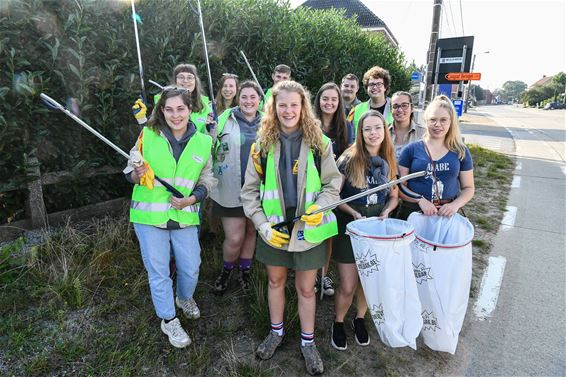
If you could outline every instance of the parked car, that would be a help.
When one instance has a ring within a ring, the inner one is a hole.
[[[566,109],[566,104],[557,102],[550,102],[546,104],[543,109],[546,110],[562,109]]]

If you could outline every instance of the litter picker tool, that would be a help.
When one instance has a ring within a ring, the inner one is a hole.
[[[216,106],[216,102],[214,94],[212,77],[211,72],[208,54],[206,39],[203,20],[201,7],[200,0],[197,0],[198,12],[199,21],[203,42],[204,53],[206,62],[207,70],[209,85],[209,90],[211,98],[210,98],[212,106],[213,117],[215,122],[219,121],[218,120]]]
[[[404,176],[400,178],[374,188],[370,189],[333,203],[319,209],[306,215],[311,215],[316,214],[327,211],[333,209],[342,204],[344,204],[359,198],[364,197],[369,195],[386,189],[411,179],[422,177],[426,175],[426,171],[420,171]],[[271,227],[278,230],[295,222],[299,220],[303,216],[298,216],[288,221],[277,223]]]
[[[240,54],[241,54],[251,74],[255,81],[258,85],[260,89],[262,96],[262,98],[265,98],[265,94],[249,62],[246,56],[242,50],[240,50]]]
[[[148,80],[149,83],[157,87],[162,90],[164,89],[164,86],[161,85],[155,81],[151,80]]]
[[[117,152],[118,153],[127,159],[131,159],[130,158],[129,154],[124,151],[117,146],[70,111],[53,99],[45,94],[41,92],[40,96],[43,101],[51,108],[56,109],[61,111],[71,118]],[[177,198],[182,198],[185,196],[174,187],[159,177],[155,176],[155,179],[160,182],[163,186]],[[140,164],[144,161],[134,161],[133,160],[134,164]]]
[[[131,0],[132,16],[134,27],[136,44],[138,60],[139,69],[141,85],[143,100],[145,102],[148,100],[146,95],[143,74],[143,69],[139,39],[137,24],[137,15],[135,9],[134,0]]]

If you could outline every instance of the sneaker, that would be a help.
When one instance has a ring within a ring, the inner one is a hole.
[[[333,296],[335,293],[335,291],[333,287],[333,282],[331,278],[327,275],[322,278],[322,286],[324,295],[329,296]]]
[[[352,327],[354,331],[355,335],[355,340],[358,345],[362,346],[366,346],[370,344],[370,338],[365,326],[365,323],[364,318],[355,318],[352,322]]]
[[[273,355],[278,346],[282,343],[283,337],[278,335],[274,331],[270,331],[268,335],[263,341],[256,349],[256,354],[260,359],[265,360],[270,359]]]
[[[176,318],[171,321],[167,323],[163,319],[161,322],[161,328],[162,332],[168,336],[169,341],[174,347],[179,348],[183,348],[187,346],[191,343],[191,339],[182,327],[178,318]]]
[[[323,373],[324,369],[322,360],[314,342],[305,346],[301,346],[301,352],[304,358],[307,371],[310,375],[318,375]]]
[[[221,273],[216,280],[214,284],[214,288],[217,293],[221,293],[225,292],[229,285],[234,270],[232,269],[230,270],[223,268]]]
[[[181,308],[185,316],[190,319],[196,319],[200,318],[200,311],[194,299],[192,298],[184,300],[177,297],[175,301],[178,308]]]
[[[343,351],[347,349],[347,340],[345,332],[344,323],[342,322],[334,322],[332,327],[331,340],[331,344],[335,349]]]
[[[250,269],[246,269],[244,270],[240,270],[240,273],[238,277],[238,280],[242,290],[246,291],[250,288],[251,284],[251,271]]]

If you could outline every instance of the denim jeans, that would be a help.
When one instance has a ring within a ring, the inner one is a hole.
[[[177,298],[184,299],[192,298],[197,285],[201,260],[197,226],[191,226],[181,229],[171,230],[163,229],[148,225],[134,223],[134,229],[140,244],[141,253],[144,265],[148,275],[151,294],[156,313],[159,318],[168,319],[174,318],[176,314],[173,290],[173,283],[170,277],[169,264],[171,252],[174,256],[176,263],[177,285],[176,290]]]

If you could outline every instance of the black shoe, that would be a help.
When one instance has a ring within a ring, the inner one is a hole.
[[[215,291],[219,293],[225,292],[230,283],[231,277],[233,273],[233,269],[229,270],[224,268],[223,269],[221,273],[216,280],[214,286]]]
[[[370,338],[366,328],[364,318],[355,318],[352,322],[352,327],[354,331],[355,335],[355,340],[357,344],[362,346],[366,346],[370,344]]]
[[[344,323],[342,322],[334,322],[332,329],[331,340],[331,344],[335,349],[343,351],[347,349],[347,341],[345,332]]]
[[[243,269],[245,270],[240,270],[240,273],[238,277],[238,281],[242,289],[242,290],[246,291],[250,288],[251,284],[251,269]]]

